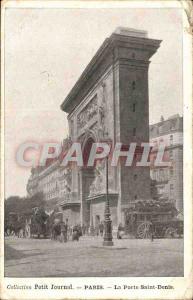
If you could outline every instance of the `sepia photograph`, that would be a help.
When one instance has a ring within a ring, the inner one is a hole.
[[[4,170],[3,196],[4,216],[3,220],[4,278],[13,280],[5,286],[10,293],[23,290],[63,290],[71,292],[76,289],[80,291],[109,290],[112,296],[118,290],[152,290],[149,293],[166,291],[165,299],[171,299],[175,287],[172,281],[148,283],[134,285],[104,284],[106,278],[139,278],[185,278],[184,263],[186,259],[184,242],[188,232],[184,227],[190,219],[185,213],[187,205],[191,204],[191,185],[184,190],[184,184],[188,184],[187,177],[191,180],[191,173],[184,175],[189,169],[186,158],[191,156],[191,149],[184,151],[184,145],[189,127],[191,108],[184,99],[184,8],[174,0],[175,5],[162,7],[139,5],[138,1],[126,1],[124,5],[102,1],[95,6],[77,1],[73,4],[55,6],[53,1],[45,1],[47,6],[38,1],[29,1],[29,6],[23,1],[17,5],[15,0],[4,8],[3,21],[4,35],[3,48],[4,100],[3,104],[4,144],[3,148]],[[98,278],[99,284],[74,285],[68,278]],[[51,280],[49,284],[38,283],[35,278],[64,278],[62,285]],[[29,279],[21,283],[14,283],[18,278]],[[151,293],[143,298],[152,298]],[[126,2],[132,2],[130,7]]]

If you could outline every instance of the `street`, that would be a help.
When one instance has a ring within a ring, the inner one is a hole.
[[[102,247],[102,237],[91,237],[85,236],[80,238],[79,242],[75,241],[70,241],[63,243],[46,239],[25,239],[14,237],[5,237],[5,277],[82,277],[99,277],[103,276],[112,277],[118,277],[122,276],[129,277],[152,277],[156,276],[161,277],[171,277],[169,276],[179,277],[183,276],[183,239],[157,239],[152,242],[150,240],[132,239],[126,239],[120,240],[114,239],[114,247]]]

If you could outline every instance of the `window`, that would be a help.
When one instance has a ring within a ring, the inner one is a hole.
[[[136,86],[136,82],[134,80],[132,83],[132,90],[135,90]]]
[[[133,128],[133,136],[136,136],[136,128]]]
[[[173,135],[170,135],[170,145],[173,145]]]
[[[137,104],[133,103],[132,111],[135,112],[136,110],[136,105]]]
[[[137,178],[137,174],[134,175],[134,180],[138,179]]]
[[[135,53],[132,53],[132,58],[135,59]]]
[[[173,176],[174,173],[173,168],[172,166],[170,169],[170,176]]]
[[[155,178],[157,182],[159,178],[159,169],[157,170],[155,170]]]
[[[172,161],[173,157],[173,151],[171,149],[169,152],[169,157]]]
[[[163,181],[164,179],[164,170],[162,169],[160,169],[159,173],[159,177],[160,181]]]
[[[134,198],[135,198],[136,201],[137,199],[137,195],[136,194]]]

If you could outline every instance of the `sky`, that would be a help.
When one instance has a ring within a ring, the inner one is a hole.
[[[26,195],[26,186],[30,173],[30,168],[22,168],[16,163],[15,156],[16,151],[21,144],[27,141],[34,141],[40,143],[47,141],[60,141],[68,135],[67,116],[59,107],[75,83],[104,40],[119,26],[129,27],[138,29],[147,30],[149,38],[161,39],[162,43],[156,54],[152,57],[149,72],[149,79],[150,123],[159,122],[161,115],[165,118],[178,113],[182,115],[183,108],[182,95],[182,12],[178,9],[126,9],[96,9],[92,8],[88,9],[30,9],[8,8],[5,14],[5,197],[16,195],[22,196]]]

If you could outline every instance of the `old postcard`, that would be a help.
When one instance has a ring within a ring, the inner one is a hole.
[[[192,299],[192,23],[192,1],[51,1],[3,1],[2,6],[2,56],[1,151],[1,299]]]

